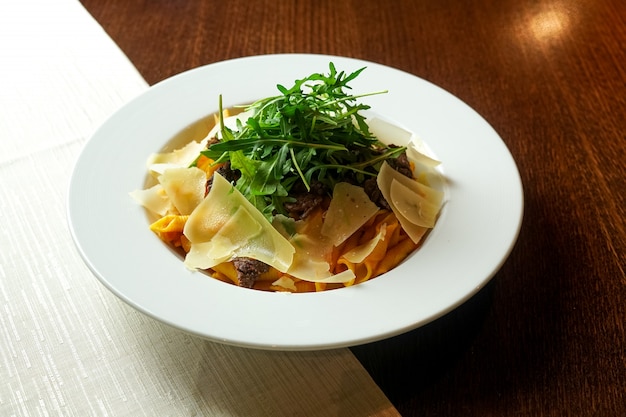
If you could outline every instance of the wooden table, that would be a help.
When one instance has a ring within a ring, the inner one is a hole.
[[[415,74],[446,89],[476,109],[501,135],[518,164],[525,190],[525,217],[518,243],[503,268],[483,291],[452,313],[424,327],[398,337],[351,349],[403,415],[436,416],[626,416],[626,4],[621,0],[570,1],[462,0],[417,1],[400,0],[384,3],[372,0],[332,1],[207,1],[175,0],[155,2],[116,0],[81,0],[85,7],[114,39],[150,84],[197,66],[246,55],[295,52],[341,55],[374,61]]]

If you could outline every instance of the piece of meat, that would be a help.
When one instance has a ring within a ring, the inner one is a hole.
[[[289,217],[293,218],[297,220],[303,219],[307,217],[312,211],[322,203],[324,198],[321,196],[310,193],[304,193],[294,197],[296,201],[284,203],[284,206],[288,213]]]
[[[217,136],[214,136],[208,139],[206,147],[208,149],[212,145],[220,142],[220,141]]]
[[[323,183],[315,181],[310,184],[310,189],[308,192],[302,183],[297,184],[292,188],[290,196],[294,198],[296,201],[284,203],[284,209],[288,212],[289,216],[297,220],[306,218],[312,211],[323,203],[327,190]]]
[[[391,210],[390,206],[382,194],[378,186],[376,178],[369,178],[363,183],[363,187],[365,192],[368,196],[372,202],[382,209]]]
[[[215,171],[218,173],[231,183],[235,183],[241,176],[241,171],[232,169],[230,161],[226,162]],[[211,175],[211,178],[207,179],[205,187],[205,196],[208,195],[212,185],[213,179]]]
[[[387,160],[387,163],[394,169],[409,178],[413,179],[413,173],[410,164],[409,160],[405,152],[404,152],[396,158],[391,158]]]
[[[269,266],[263,262],[252,258],[244,257],[239,257],[232,260],[237,271],[237,275],[239,286],[247,288],[252,288],[259,276],[269,270]]]

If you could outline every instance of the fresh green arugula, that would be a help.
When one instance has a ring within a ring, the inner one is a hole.
[[[331,191],[337,182],[349,180],[354,183],[361,183],[368,177],[376,177],[383,160],[396,157],[404,151],[405,147],[390,147],[382,143],[370,133],[365,118],[359,111],[370,109],[368,105],[356,102],[359,98],[384,92],[369,93],[362,95],[350,95],[345,91],[351,89],[348,84],[358,76],[365,68],[350,73],[338,72],[331,61],[328,74],[315,73],[299,80],[290,89],[278,84],[279,95],[258,100],[245,108],[254,114],[245,123],[238,121],[236,129],[230,129],[224,125],[221,95],[219,105],[221,140],[209,146],[202,154],[218,163],[230,161],[232,168],[242,173],[235,187],[263,213],[269,218],[276,213],[284,213],[283,203],[294,200],[289,191],[300,181],[309,191],[312,181],[320,181]]]

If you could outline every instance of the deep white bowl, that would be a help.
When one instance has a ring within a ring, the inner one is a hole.
[[[78,160],[70,184],[68,207],[69,226],[81,256],[97,278],[111,291],[139,311],[185,331],[222,343],[263,349],[302,350],[333,348],[365,343],[406,332],[442,316],[472,296],[494,276],[508,256],[518,236],[523,214],[523,191],[517,167],[501,138],[481,116],[450,93],[416,76],[380,64],[342,57],[300,54],[287,54],[248,57],[212,64],[182,73],[155,85],[111,116],[86,144]],[[271,293],[236,287],[186,269],[179,258],[149,230],[146,212],[129,197],[128,192],[143,187],[146,176],[146,158],[156,152],[185,127],[218,110],[218,97],[221,93],[226,107],[277,94],[276,83],[290,87],[293,81],[315,72],[327,73],[330,61],[341,71],[349,72],[367,67],[351,84],[354,94],[385,90],[389,93],[363,98],[373,111],[391,119],[419,135],[441,161],[446,181],[446,201],[439,219],[423,246],[395,269],[366,283],[327,292],[298,294]]]

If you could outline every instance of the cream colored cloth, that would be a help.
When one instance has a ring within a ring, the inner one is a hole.
[[[398,413],[348,349],[313,352],[284,352],[252,350],[221,345],[191,336],[142,315],[113,296],[90,274],[73,245],[66,222],[66,197],[72,166],[90,133],[123,103],[146,90],[147,85],[126,58],[77,0],[2,0],[0,7],[0,416],[12,416],[394,416]]]

